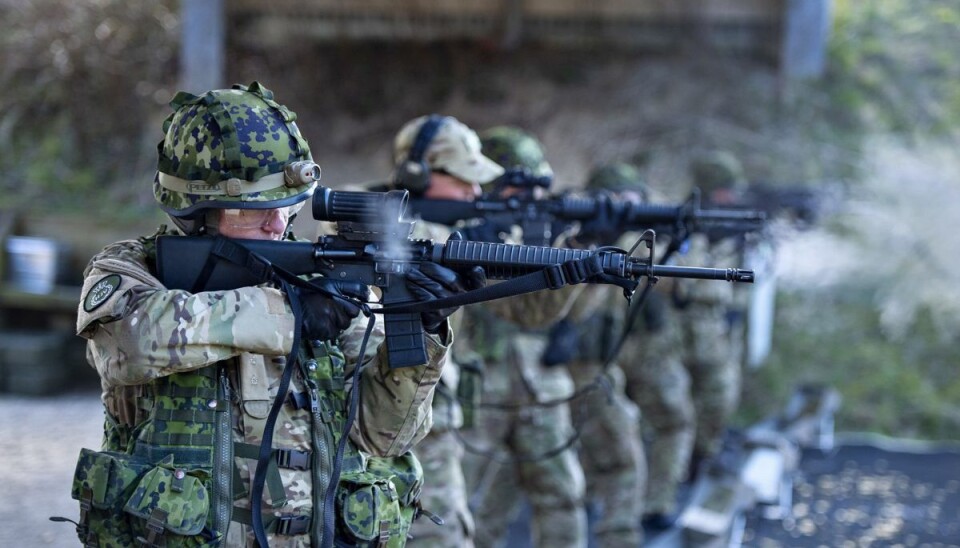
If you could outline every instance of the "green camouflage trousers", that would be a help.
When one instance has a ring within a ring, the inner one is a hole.
[[[418,548],[471,548],[473,544],[473,521],[467,505],[466,487],[461,462],[463,455],[463,447],[454,430],[444,430],[439,432],[431,432],[415,447],[414,452],[420,460],[424,473],[424,482],[421,494],[421,504],[424,509],[438,516],[444,521],[443,525],[438,525],[423,515],[414,522],[410,530],[411,539],[406,545]]]
[[[691,381],[691,393],[695,409],[696,425],[694,444],[694,454],[703,457],[710,457],[719,450],[723,432],[739,402],[741,379],[741,365],[742,346],[734,342],[742,340],[740,331],[732,332],[726,317],[727,306],[702,306],[692,305],[695,310],[684,312],[684,335],[689,353],[685,360]]]
[[[503,463],[468,454],[469,477],[476,479],[474,516],[477,524],[475,542],[478,547],[501,546],[507,529],[519,510],[522,495],[526,495],[532,509],[531,527],[534,547],[585,547],[587,530],[584,503],[584,476],[574,448],[569,448],[547,459],[522,460],[528,457],[541,455],[564,444],[572,434],[569,405],[547,407],[532,407],[510,412],[486,411],[480,415],[470,443],[482,447],[496,447],[507,452],[516,461]]]
[[[637,548],[642,540],[640,521],[647,478],[647,466],[640,434],[640,412],[636,404],[624,395],[624,375],[618,366],[613,365],[606,371],[611,385],[609,396],[604,390],[595,390],[573,404],[581,409],[576,415],[584,419],[580,427],[580,444],[579,453],[586,479],[587,500],[598,505],[600,517],[593,530],[599,546],[606,548]],[[568,366],[578,390],[595,380],[601,369],[600,364],[577,362]]]
[[[647,451],[648,479],[645,509],[647,513],[672,513],[676,511],[677,486],[685,480],[693,451],[702,456],[711,456],[717,449],[724,429],[739,400],[740,378],[739,354],[731,343],[731,334],[721,308],[692,304],[681,313],[670,309],[662,327],[655,333],[637,332],[624,344],[622,364],[627,381],[626,388],[628,396],[638,404],[643,414],[644,441]]]

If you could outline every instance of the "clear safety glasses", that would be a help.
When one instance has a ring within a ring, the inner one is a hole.
[[[273,209],[223,209],[223,222],[232,228],[239,229],[254,229],[268,226],[273,220],[275,216],[279,216],[281,222],[285,225],[289,222],[291,211],[290,207]]]

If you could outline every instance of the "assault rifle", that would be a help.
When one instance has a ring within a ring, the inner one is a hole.
[[[628,298],[636,288],[640,277],[672,277],[753,282],[752,270],[669,266],[653,264],[654,233],[646,233],[629,252],[615,247],[590,250],[514,245],[451,239],[444,243],[410,239],[414,222],[406,218],[409,197],[407,191],[371,192],[334,191],[320,186],[312,199],[312,214],[316,220],[337,222],[337,234],[322,236],[315,242],[241,240],[206,236],[162,236],[157,238],[157,263],[159,279],[167,288],[194,291],[225,290],[265,283],[277,271],[298,276],[321,274],[328,279],[355,280],[381,289],[381,307],[373,310],[385,314],[385,331],[390,367],[400,367],[423,364],[426,360],[420,311],[462,305],[577,283],[608,283],[621,286]],[[433,262],[461,272],[480,265],[490,279],[512,280],[430,303],[415,303],[402,275],[422,262]],[[632,256],[642,241],[650,251],[648,257]]]
[[[569,193],[538,200],[527,195],[504,197],[486,195],[472,202],[418,198],[410,200],[410,211],[425,221],[454,226],[463,221],[474,221],[471,229],[478,240],[492,241],[499,232],[508,232],[512,226],[519,226],[523,231],[525,243],[549,244],[553,238],[575,222],[581,222],[581,230],[578,237],[595,242],[614,241],[624,232],[651,229],[667,233],[674,239],[684,240],[691,233],[712,229],[743,233],[762,229],[766,215],[762,211],[735,209],[701,209],[699,194],[695,192],[686,202],[678,205],[656,205],[618,199],[608,193],[598,193],[594,195],[578,195]]]

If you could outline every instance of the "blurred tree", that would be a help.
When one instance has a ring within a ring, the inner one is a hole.
[[[113,208],[138,201],[147,185],[132,186],[124,183],[134,178],[140,182],[153,168],[154,152],[143,136],[157,137],[156,129],[145,131],[148,125],[157,123],[160,107],[172,94],[171,85],[177,81],[178,3],[171,0],[156,2],[128,2],[121,0],[34,0],[0,4],[0,100],[0,207],[29,208],[41,205],[45,208],[107,204]]]

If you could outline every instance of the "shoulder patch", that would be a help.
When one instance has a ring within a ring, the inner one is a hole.
[[[94,284],[85,297],[83,303],[83,307],[86,312],[91,312],[103,304],[121,285],[121,276],[117,274],[111,274],[106,276]]]

